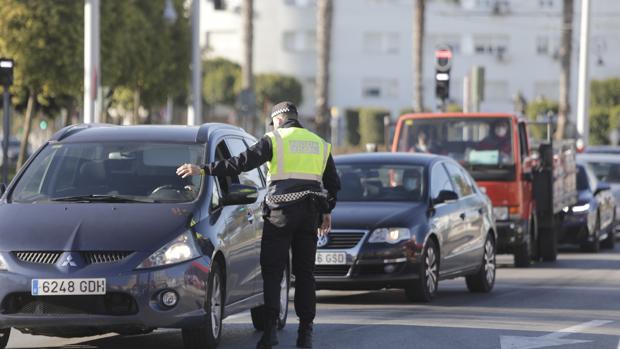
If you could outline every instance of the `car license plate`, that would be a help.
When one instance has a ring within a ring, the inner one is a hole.
[[[316,253],[315,264],[318,265],[342,265],[346,264],[346,252],[320,252],[320,251]]]
[[[106,279],[102,278],[98,278],[96,279],[33,279],[31,285],[31,294],[34,296],[52,296],[75,295],[106,295]]]

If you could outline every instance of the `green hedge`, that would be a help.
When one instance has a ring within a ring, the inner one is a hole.
[[[360,144],[359,121],[359,109],[345,109],[345,120],[346,124],[345,133],[345,141],[347,145],[352,146],[357,146]]]
[[[384,130],[384,117],[390,114],[389,110],[369,108],[362,108],[359,112],[360,143],[363,145],[370,143],[381,145],[385,143]]]

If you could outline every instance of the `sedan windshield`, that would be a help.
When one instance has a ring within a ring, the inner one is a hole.
[[[184,202],[193,201],[199,194],[202,183],[201,177],[197,176],[183,179],[176,175],[176,168],[183,163],[204,163],[204,146],[193,144],[122,142],[96,143],[67,143],[47,145],[28,167],[17,183],[11,195],[11,201],[23,203],[48,202],[138,202],[142,203],[165,202]]]
[[[338,173],[340,177],[342,187],[338,195],[339,201],[421,201],[423,197],[424,181],[422,166],[389,165],[375,164],[364,164],[354,165],[348,164],[346,165],[338,165]]]

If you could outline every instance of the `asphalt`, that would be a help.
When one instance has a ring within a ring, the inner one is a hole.
[[[588,254],[564,250],[556,263],[539,263],[527,269],[512,268],[509,256],[500,256],[496,287],[490,294],[473,294],[468,292],[463,279],[448,280],[440,283],[438,296],[429,304],[409,303],[401,290],[351,292],[319,291],[318,296],[318,315],[315,327],[315,348],[373,348],[454,348],[525,349],[529,348],[620,349],[620,246],[613,251],[604,250],[598,254]],[[114,335],[69,340],[65,339],[24,335],[14,330],[7,348],[77,348],[126,349],[133,348],[168,349],[183,348],[180,331],[163,330],[147,335],[125,337]],[[261,334],[253,330],[248,312],[229,317],[225,322],[222,341],[219,348],[254,348]],[[296,321],[291,301],[289,325],[280,333],[280,345],[276,348],[294,348],[296,333]]]

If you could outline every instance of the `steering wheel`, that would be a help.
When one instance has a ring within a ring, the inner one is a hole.
[[[179,189],[172,185],[163,185],[154,189],[150,194],[151,195],[153,195],[161,191],[166,190],[179,190]]]

